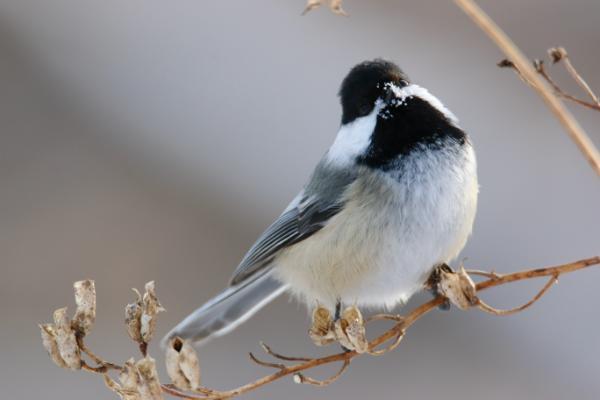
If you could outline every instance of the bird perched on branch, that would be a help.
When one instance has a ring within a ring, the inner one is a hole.
[[[476,211],[478,189],[475,154],[468,136],[459,126],[457,118],[426,89],[411,82],[405,73],[392,62],[378,59],[357,64],[343,80],[339,93],[342,109],[341,126],[333,143],[320,161],[303,189],[249,250],[235,271],[228,288],[188,316],[167,335],[166,339],[177,336],[199,342],[231,331],[276,297],[288,290],[309,305],[318,304],[333,310],[343,305],[390,308],[405,301],[422,288],[435,267],[449,262],[459,254],[471,233]]]

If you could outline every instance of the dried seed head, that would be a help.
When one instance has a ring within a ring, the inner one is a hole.
[[[368,342],[366,338],[366,334],[363,317],[359,310],[356,306],[352,306],[345,309],[342,313],[340,320],[336,321],[335,328],[336,337],[342,346],[355,351],[358,353],[365,353],[368,349]]]
[[[342,5],[343,0],[331,0],[330,3],[330,10],[334,13],[338,15],[344,16],[348,16],[348,14],[343,10]]]
[[[141,378],[141,383],[138,388],[140,394],[143,400],[163,400],[162,392],[156,369],[155,360],[147,355],[146,357],[138,361],[135,365]]]
[[[125,364],[119,375],[120,384],[117,383],[106,374],[104,374],[104,380],[107,387],[118,394],[122,400],[144,400],[139,390],[139,387],[142,382],[137,368],[135,365],[135,360],[131,357]]]
[[[533,61],[533,65],[534,69],[538,72],[542,72],[544,68],[544,61],[539,59],[534,59]]]
[[[79,335],[84,336],[89,333],[95,321],[96,313],[96,294],[94,281],[89,280],[74,282],[75,300],[77,307],[75,315],[73,319],[73,327]]]
[[[103,375],[105,384],[109,389],[117,393],[122,400],[143,400],[140,393],[138,392],[137,388],[133,389],[127,389],[123,387],[117,383],[111,378],[106,374]]]
[[[322,4],[322,0],[307,0],[307,3],[302,15],[304,15],[314,9],[318,7]]]
[[[138,370],[135,364],[135,360],[131,357],[124,365],[119,375],[119,380],[124,390],[137,391],[141,381]]]
[[[335,334],[333,328],[333,320],[330,311],[324,307],[318,306],[313,310],[312,319],[312,324],[309,330],[309,336],[314,343],[318,346],[323,346],[331,343],[335,341]]]
[[[69,369],[76,370],[81,368],[81,357],[75,334],[71,326],[71,321],[67,315],[67,307],[56,310],[54,313],[54,330],[56,343],[61,357]]]
[[[566,51],[567,50],[562,47],[554,47],[556,48],[552,48],[548,49],[548,53],[553,63],[556,63],[567,57],[568,55]]]
[[[135,289],[133,289],[137,296],[137,300],[133,303],[127,304],[125,311],[125,322],[127,329],[128,334],[131,339],[139,343],[143,342],[141,331],[141,319],[143,310],[142,301],[142,297],[140,293]]]
[[[497,63],[497,66],[501,68],[514,68],[515,66],[513,62],[508,59],[503,59]]]
[[[447,298],[454,304],[461,309],[467,309],[472,306],[477,304],[478,300],[474,283],[462,266],[458,273],[440,270],[440,280],[438,284],[438,291]]]
[[[145,292],[143,298],[143,305],[140,331],[143,342],[147,343],[151,340],[155,330],[156,322],[156,315],[161,312],[165,311],[158,299],[155,292],[155,285],[154,281],[150,281],[145,286]]]
[[[47,351],[54,363],[60,367],[65,368],[69,368],[65,362],[62,358],[60,354],[56,340],[56,333],[54,328],[52,324],[40,324],[41,334],[44,347]]]
[[[188,342],[176,337],[169,342],[166,354],[166,366],[167,372],[174,385],[185,390],[196,390],[200,385],[200,368],[198,356],[193,348]]]

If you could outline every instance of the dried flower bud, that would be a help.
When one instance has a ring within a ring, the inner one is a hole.
[[[438,289],[439,293],[446,297],[454,304],[461,309],[466,309],[477,304],[478,300],[474,283],[463,267],[457,272],[449,272],[444,270],[440,270]]]
[[[364,321],[362,315],[357,307],[351,306],[344,310],[339,320],[334,323],[336,336],[341,345],[358,353],[365,353],[368,349],[368,343],[365,330]]]
[[[534,59],[533,61],[533,65],[534,69],[538,72],[542,72],[544,68],[544,61],[539,59]]]
[[[131,391],[136,391],[140,384],[140,378],[139,373],[135,364],[134,358],[130,358],[124,365],[119,375],[119,380],[121,383],[123,389]]]
[[[348,16],[348,14],[343,10],[342,5],[343,0],[331,0],[330,3],[330,10],[334,13],[338,15],[344,16]]]
[[[141,327],[140,331],[143,342],[147,343],[150,342],[155,330],[156,322],[155,316],[160,312],[165,311],[158,299],[155,292],[155,285],[154,281],[150,281],[145,286],[145,292],[143,298],[143,306],[141,320]]]
[[[54,363],[60,367],[65,368],[69,368],[65,362],[62,358],[60,354],[56,340],[56,332],[52,324],[40,324],[41,334],[44,347],[47,351]]]
[[[315,8],[319,7],[322,3],[322,0],[307,0],[307,3],[302,15],[304,15],[309,12]]]
[[[125,364],[119,375],[120,385],[112,379],[106,374],[104,376],[104,380],[107,387],[118,394],[122,400],[143,400],[141,393],[140,395],[139,387],[142,382],[137,368],[135,364],[135,360],[131,357]]]
[[[497,66],[501,68],[513,68],[515,67],[514,63],[511,60],[507,59],[503,59],[497,63]]]
[[[75,300],[77,307],[75,315],[73,319],[73,327],[79,335],[84,336],[89,333],[95,321],[96,313],[96,294],[94,281],[90,280],[83,280],[83,281],[74,282]]]
[[[129,390],[122,387],[106,374],[103,375],[105,384],[108,388],[118,394],[122,400],[142,400],[141,396],[137,389],[133,390]]]
[[[156,369],[155,360],[147,355],[146,357],[138,361],[135,365],[141,378],[141,383],[138,387],[142,400],[161,400],[163,399],[161,387]]]
[[[333,328],[333,320],[330,311],[324,307],[318,306],[313,310],[311,327],[309,331],[309,335],[312,341],[318,346],[323,346],[332,343],[335,339],[335,334]]]
[[[174,337],[169,343],[166,353],[166,366],[167,372],[173,383],[178,387],[185,390],[196,390],[200,385],[200,369],[198,357],[192,346],[186,341],[184,341],[178,337]]]
[[[136,302],[127,305],[125,311],[125,321],[128,333],[131,339],[139,343],[143,342],[141,331],[141,320],[143,309],[142,301],[142,297],[140,293],[135,289],[133,289],[137,296]]]
[[[62,308],[54,311],[54,330],[56,343],[61,357],[64,361],[67,368],[75,370],[81,368],[81,357],[75,334],[71,326],[71,322],[67,314],[67,308]]]
[[[548,53],[553,63],[556,63],[567,57],[567,52],[565,51],[567,50],[562,47],[555,47],[557,48],[552,48],[548,49]]]

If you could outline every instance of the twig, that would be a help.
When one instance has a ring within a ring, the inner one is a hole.
[[[303,379],[302,383],[313,383],[322,385],[330,383],[341,376],[347,366],[343,367],[337,374],[326,380],[322,381],[311,380],[299,373],[319,366],[339,362],[348,362],[359,354],[353,351],[330,355],[322,358],[306,359],[302,362],[282,368],[277,364],[278,371],[272,374],[263,377],[255,381],[228,391],[215,391],[205,396],[190,395],[186,393],[163,387],[166,392],[177,397],[190,400],[231,398],[249,392],[286,376],[299,376]],[[551,283],[561,275],[583,269],[600,263],[600,257],[596,256],[570,263],[545,268],[541,268],[494,276],[491,278],[475,285],[478,292],[494,287],[518,281],[543,277],[551,277]],[[369,342],[369,348],[372,353],[380,345],[390,340],[394,339],[396,343],[406,330],[422,317],[444,302],[445,298],[439,296],[413,309],[401,320],[381,335]],[[265,351],[277,358],[292,360],[301,358],[283,356],[273,351],[264,344]],[[534,298],[524,309],[536,301],[551,287],[549,282]]]
[[[537,73],[551,86],[554,91],[555,95],[585,107],[596,111],[600,111],[600,103],[593,103],[583,100],[564,91],[552,78],[545,68],[543,60],[534,60],[533,65]],[[505,59],[496,64],[500,67],[510,67],[516,72],[520,79],[528,85],[533,88],[535,84],[526,79],[516,65],[509,60]],[[590,90],[589,95],[593,97],[594,93]]]
[[[286,361],[302,361],[306,362],[315,360],[313,358],[299,357],[295,357],[285,356],[275,352],[265,343],[261,341],[260,344],[264,351],[268,354],[278,359],[280,359]]]
[[[596,173],[600,176],[600,154],[581,126],[560,100],[538,75],[527,59],[511,40],[491,18],[472,0],[454,0],[457,5],[488,35],[505,54],[517,67],[527,81],[532,82],[533,89],[538,93],[560,122],[579,148],[582,153]]]
[[[252,361],[259,365],[267,367],[282,369],[285,369],[285,365],[280,363],[271,363],[263,361],[259,359],[251,352],[248,354]]]
[[[587,83],[581,76],[577,71],[572,64],[567,52],[563,47],[556,47],[548,50],[549,55],[553,58],[553,63],[557,63],[563,61],[566,68],[569,73],[576,82],[588,95],[596,105],[600,105],[600,101],[593,91]]]
[[[343,363],[341,368],[339,369],[337,373],[330,377],[324,380],[318,380],[304,375],[300,373],[298,373],[293,376],[294,382],[302,384],[310,384],[316,386],[326,386],[332,383],[336,380],[343,374],[350,364],[351,359],[346,359]]]
[[[478,307],[484,311],[490,313],[494,315],[504,316],[514,314],[524,310],[532,305],[536,302],[557,282],[557,276],[552,276],[548,281],[544,287],[529,301],[521,306],[506,310],[501,310],[490,306],[484,302],[479,298]]]
[[[103,373],[109,370],[122,370],[122,367],[119,365],[105,361],[90,350],[85,343],[82,336],[76,335],[76,338],[78,346],[82,352],[89,356],[92,361],[99,365],[99,367],[91,367],[84,362],[82,364],[82,368],[95,372],[102,370],[101,373]]]

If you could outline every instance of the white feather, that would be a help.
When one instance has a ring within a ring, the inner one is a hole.
[[[353,162],[356,156],[364,152],[369,145],[372,132],[376,126],[378,113],[384,106],[384,102],[378,99],[371,113],[363,117],[358,118],[347,124],[342,125],[336,137],[334,142],[329,149],[325,157],[327,161],[335,165],[342,167]]]
[[[420,289],[435,265],[453,260],[463,248],[471,231],[475,215],[478,190],[475,155],[469,143],[461,146],[456,143],[435,151],[415,151],[402,159],[402,166],[397,176],[365,169],[346,193],[347,202],[343,210],[321,230],[309,238],[287,249],[277,257],[274,272],[279,279],[288,284],[293,292],[312,304],[316,301],[325,306],[332,308],[339,299],[346,304],[356,304],[364,306],[389,307],[407,301],[410,296]]]

